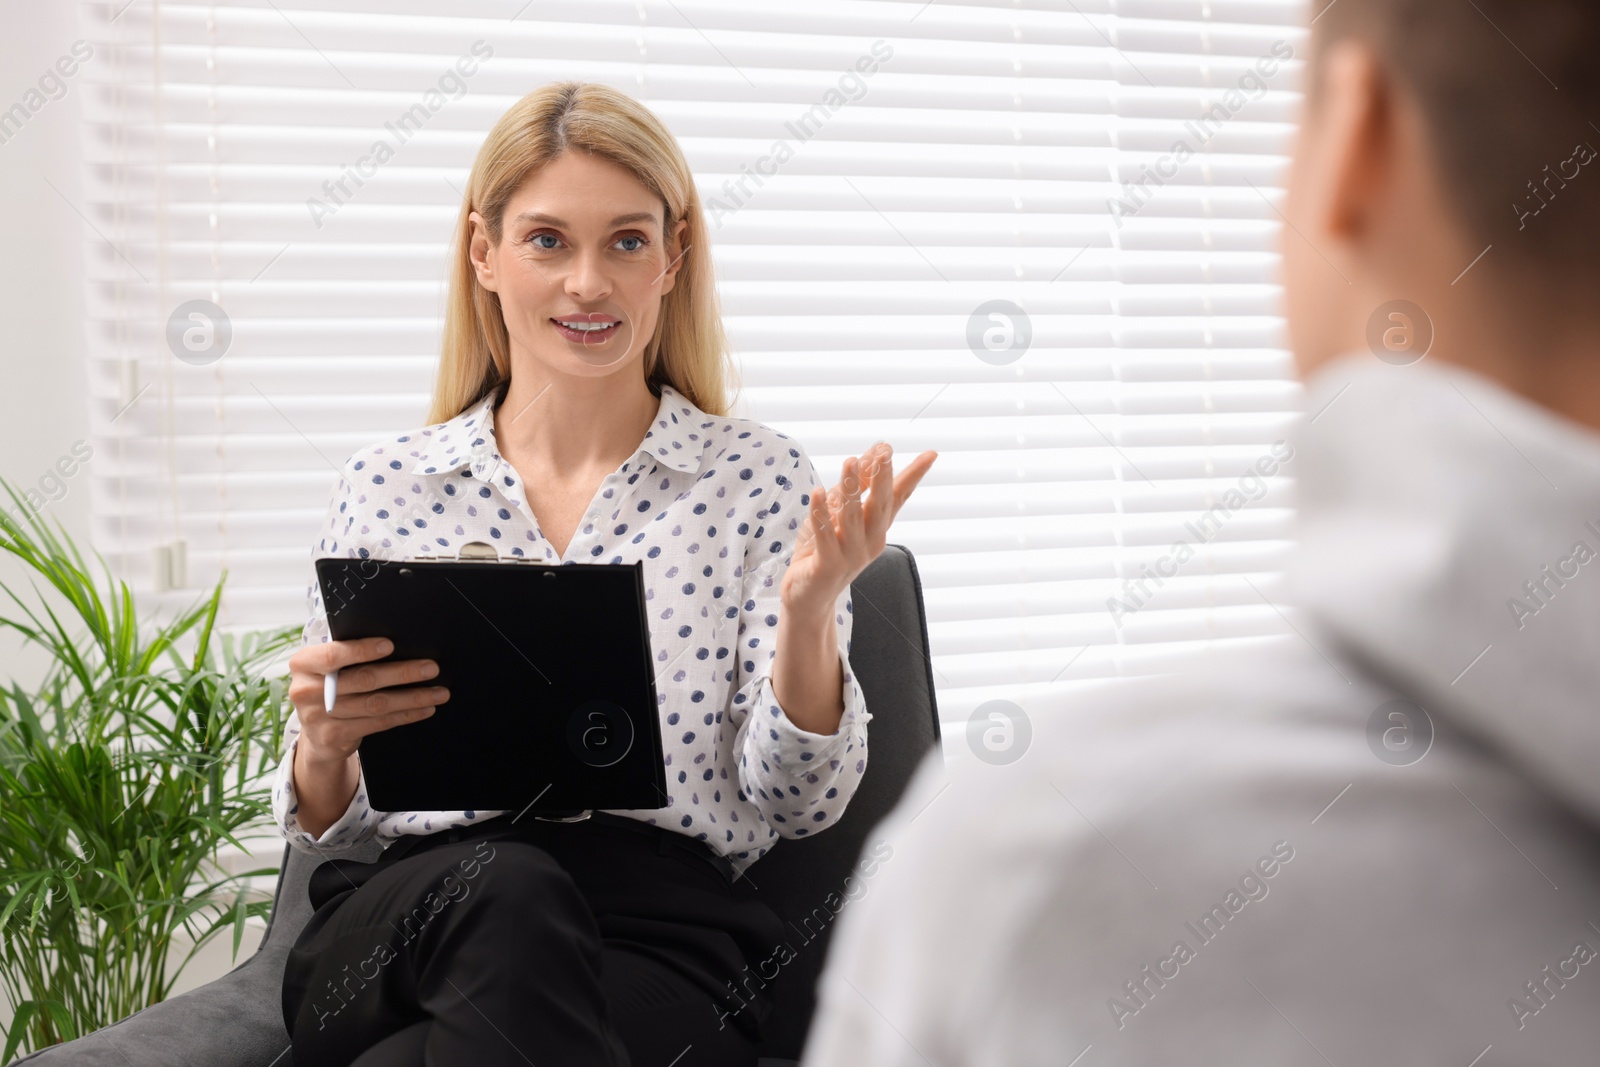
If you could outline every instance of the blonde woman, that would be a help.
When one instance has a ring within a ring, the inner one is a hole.
[[[644,563],[670,797],[661,810],[601,812],[572,823],[496,811],[382,812],[368,806],[357,747],[362,737],[448,710],[448,691],[426,684],[438,665],[420,660],[371,664],[389,652],[384,640],[331,641],[315,581],[306,643],[291,660],[293,710],[273,798],[281,830],[295,847],[321,853],[375,837],[387,846],[375,863],[333,859],[319,867],[310,886],[314,914],[290,954],[283,1001],[296,1064],[666,1064],[691,1044],[693,1067],[753,1063],[766,1004],[735,1001],[729,984],[783,937],[781,924],[741,876],[781,839],[823,832],[844,810],[866,766],[868,710],[849,668],[850,583],[882,550],[891,521],[934,461],[927,451],[896,477],[886,443],[844,461],[840,483],[825,492],[801,443],[758,422],[729,415],[729,366],[700,201],[679,145],[652,112],[600,84],[560,83],[533,91],[501,117],[478,151],[455,233],[443,346],[429,426],[369,445],[347,460],[314,555],[377,558],[454,553],[473,539],[546,564]],[[324,676],[341,670],[335,706],[324,707]]]

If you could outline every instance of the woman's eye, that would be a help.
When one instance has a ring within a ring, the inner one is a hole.
[[[560,242],[553,234],[546,233],[534,234],[529,241],[537,247],[546,250],[550,250],[559,246]]]
[[[631,235],[619,239],[617,245],[624,251],[630,252],[637,251],[645,246],[647,242],[642,236]]]

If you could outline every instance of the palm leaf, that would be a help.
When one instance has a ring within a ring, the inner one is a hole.
[[[282,743],[288,684],[278,657],[297,643],[299,627],[240,635],[216,629],[226,572],[210,591],[164,620],[140,614],[131,590],[95,552],[100,579],[62,526],[35,513],[14,487],[0,478],[0,486],[19,506],[14,516],[0,512],[0,546],[32,573],[25,595],[0,582],[0,623],[48,654],[49,666],[36,688],[0,681],[0,995],[15,1006],[0,1060],[99,1028],[164,998],[200,946],[231,929],[235,957],[243,943],[245,924],[266,915],[271,903],[249,880],[277,874],[275,867],[228,875],[218,864],[219,853],[269,826],[268,777]],[[180,960],[179,935],[193,942]]]

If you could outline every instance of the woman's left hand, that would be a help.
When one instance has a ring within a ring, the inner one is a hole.
[[[937,452],[922,452],[896,477],[892,467],[892,446],[880,441],[859,457],[848,457],[842,465],[841,482],[823,494],[813,487],[808,514],[779,589],[785,610],[805,615],[832,616],[839,595],[884,550],[888,530],[898,512],[931,467]]]

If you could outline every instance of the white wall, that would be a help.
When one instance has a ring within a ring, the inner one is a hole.
[[[83,87],[69,78],[65,97],[49,101],[0,147],[0,337],[0,441],[0,475],[20,488],[34,486],[77,441],[88,437],[81,275],[83,222],[78,215],[79,193],[78,95]],[[14,106],[78,37],[73,5],[0,0],[6,32],[0,35],[0,111]],[[86,478],[67,479],[67,493],[44,510],[82,539],[88,537],[90,505]],[[0,676],[32,682],[45,659],[25,649],[10,631],[0,632]],[[7,554],[0,559],[0,580],[13,586],[23,571]]]
[[[82,313],[84,298],[81,274],[85,233],[92,234],[80,216],[78,101],[84,87],[81,79],[71,78],[65,96],[47,102],[0,146],[0,343],[0,476],[20,488],[34,486],[78,440],[89,438],[89,407]],[[73,3],[0,0],[0,112],[14,105],[79,37]],[[66,493],[46,506],[43,514],[60,520],[86,551],[90,544],[90,503],[87,479],[80,474],[65,480]],[[47,660],[8,630],[0,630],[0,678],[32,685],[38,680]],[[230,943],[218,942],[209,947],[185,975],[179,990],[193,987],[230,969]],[[26,590],[25,570],[7,554],[0,553],[0,583]],[[241,948],[241,960],[254,949],[261,927],[257,923]],[[0,614],[13,615],[16,607],[0,593]],[[9,1021],[9,1008],[0,1002],[0,1018]]]

